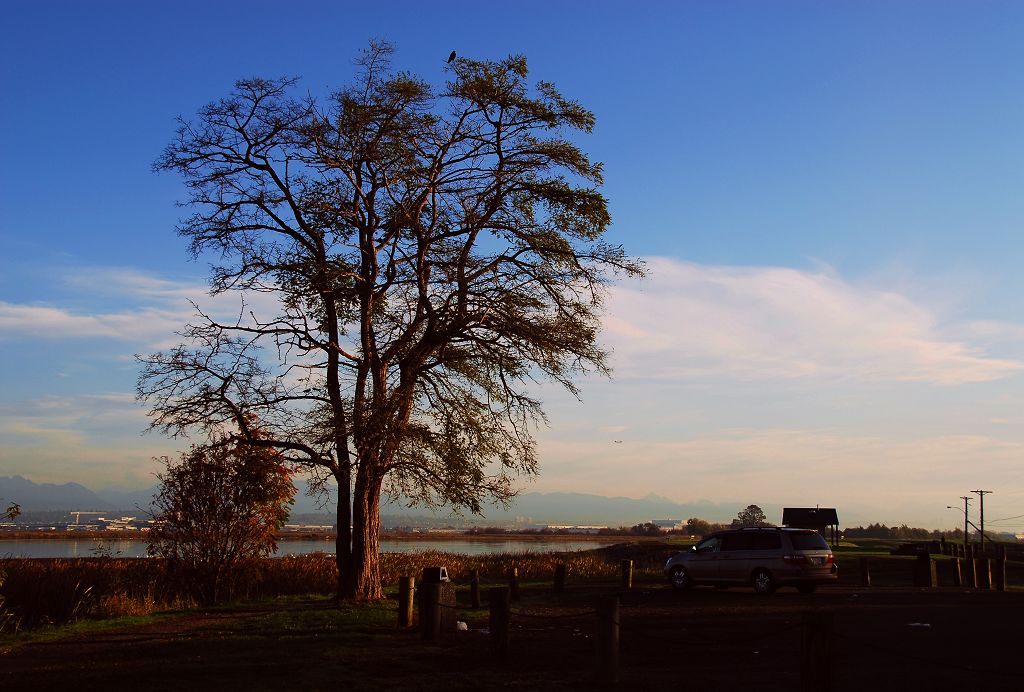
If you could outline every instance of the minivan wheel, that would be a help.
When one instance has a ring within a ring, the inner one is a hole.
[[[670,581],[673,587],[678,590],[684,590],[688,589],[692,586],[692,582],[685,568],[681,566],[675,566],[670,573]]]
[[[759,594],[770,594],[774,592],[775,588],[775,583],[770,573],[764,569],[757,569],[752,576],[752,584],[755,591]]]

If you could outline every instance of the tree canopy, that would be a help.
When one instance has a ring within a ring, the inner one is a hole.
[[[216,256],[210,279],[212,293],[240,292],[245,300],[236,320],[219,320],[201,310],[179,347],[143,358],[138,395],[151,406],[153,427],[175,435],[196,428],[210,432],[232,425],[243,439],[280,450],[288,459],[338,483],[338,563],[342,596],[380,598],[377,556],[380,493],[479,512],[485,498],[509,499],[515,476],[537,472],[532,426],[544,419],[534,382],[549,380],[575,393],[579,374],[608,371],[607,355],[598,343],[599,317],[608,282],[616,274],[640,276],[641,264],[601,239],[610,222],[600,164],[591,162],[569,135],[592,130],[595,116],[547,82],[527,83],[527,61],[519,56],[491,62],[458,57],[444,67],[450,78],[441,88],[390,66],[391,46],[373,43],[359,58],[359,79],[325,99],[295,95],[295,79],[245,79],[182,126],[154,168],[184,175],[193,212],[178,226],[195,256]],[[259,418],[267,438],[253,439],[246,416]]]
[[[769,526],[766,516],[762,509],[757,504],[752,504],[737,513],[737,517],[732,523],[733,526],[744,527],[758,527]]]

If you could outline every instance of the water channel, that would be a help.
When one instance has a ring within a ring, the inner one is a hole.
[[[617,541],[567,540],[548,541],[542,540],[476,540],[467,538],[446,540],[382,539],[380,552],[405,553],[435,551],[473,555],[512,553],[578,552],[613,545]],[[61,539],[32,540],[28,539],[7,540],[0,538],[0,558],[46,558],[115,557],[146,557],[146,541],[134,540]],[[335,548],[333,539],[279,540],[276,557],[322,552],[333,553]]]

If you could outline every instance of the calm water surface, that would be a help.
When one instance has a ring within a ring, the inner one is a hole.
[[[524,552],[572,552],[595,549],[614,544],[616,541],[542,541],[528,540],[482,541],[469,539],[453,540],[386,540],[381,540],[381,551],[397,553],[436,551],[477,555]],[[143,541],[109,540],[105,541],[77,539],[17,540],[0,540],[0,558],[59,558],[111,556],[116,557],[145,557],[147,544]],[[279,541],[277,556],[306,554],[319,551],[334,553],[334,540],[303,539]]]

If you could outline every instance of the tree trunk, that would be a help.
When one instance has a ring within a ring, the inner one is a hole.
[[[349,592],[347,577],[353,573],[352,546],[352,530],[351,469],[347,464],[343,464],[336,475],[336,479],[338,486],[337,521],[336,554],[337,576],[337,595],[339,599],[352,597]]]
[[[344,586],[343,597],[358,600],[377,600],[383,597],[379,559],[380,505],[380,483],[376,481],[367,481],[357,478],[353,502],[353,536],[351,556],[351,568],[343,580]]]

